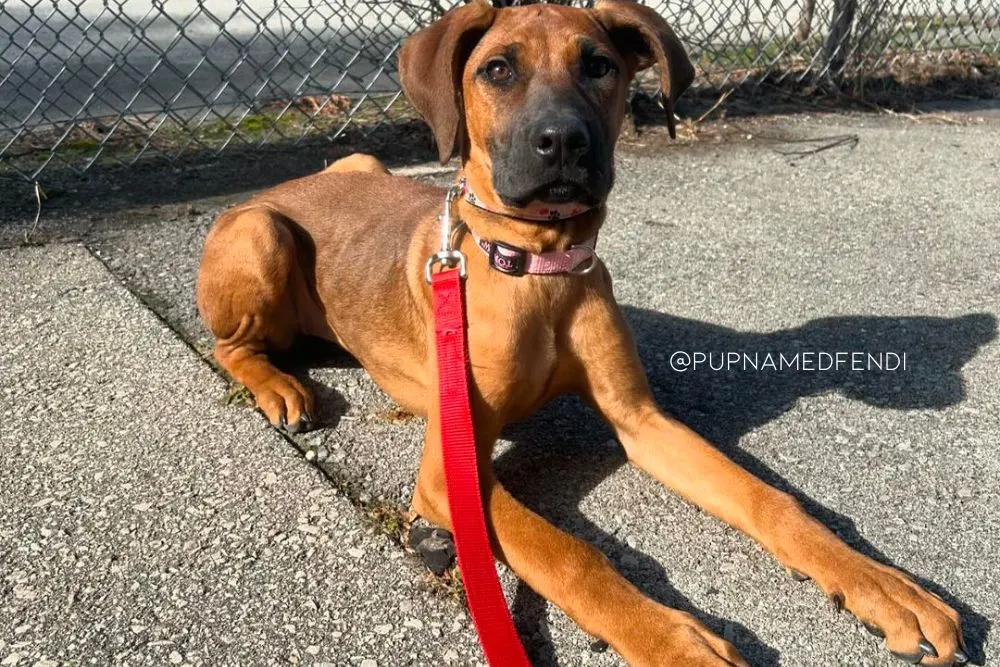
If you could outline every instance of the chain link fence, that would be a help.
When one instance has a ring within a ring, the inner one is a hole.
[[[236,145],[252,148],[324,138],[331,141],[346,133],[413,118],[401,95],[396,74],[396,56],[400,40],[456,4],[458,0],[169,0],[0,0],[0,178],[37,180],[43,171],[58,169],[81,173],[96,165],[127,165],[152,157],[172,161],[230,150]],[[699,69],[697,88],[719,90],[796,82],[834,82],[882,75],[893,70],[940,69],[966,77],[984,76],[982,66],[994,67],[1000,52],[1000,0],[646,0],[672,23]]]

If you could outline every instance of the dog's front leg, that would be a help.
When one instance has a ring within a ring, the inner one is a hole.
[[[854,551],[817,520],[808,515],[793,497],[768,485],[727,458],[709,443],[679,422],[663,414],[654,401],[626,323],[607,291],[596,294],[580,311],[580,316],[570,331],[585,383],[582,390],[613,427],[631,462],[691,502],[756,539],[796,576],[812,578],[837,605],[849,609],[876,634],[885,636],[887,648],[905,660],[926,665],[948,665],[965,660],[959,615],[938,597],[927,592],[905,574]]]
[[[632,665],[646,667],[729,667],[746,665],[733,646],[713,634],[689,614],[664,607],[644,596],[612,567],[607,558],[593,546],[558,529],[517,501],[493,476],[490,455],[499,429],[482,410],[476,410],[476,438],[481,457],[480,474],[487,520],[495,556],[506,564],[535,591],[561,608],[586,631],[608,642]],[[429,419],[420,471],[413,501],[414,510],[429,521],[450,528],[451,523],[446,494],[438,418],[432,413]]]

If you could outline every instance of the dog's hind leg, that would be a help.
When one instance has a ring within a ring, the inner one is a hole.
[[[220,365],[238,382],[244,385],[253,395],[257,405],[274,425],[296,432],[307,426],[313,414],[313,395],[295,378],[277,369],[270,361],[267,352],[287,349],[301,330],[295,293],[305,293],[294,240],[286,218],[266,207],[249,207],[222,215],[208,235],[199,273],[197,293],[198,307],[204,321],[217,339],[214,354]]]
[[[323,171],[332,173],[355,172],[364,172],[390,174],[389,170],[375,157],[364,153],[354,153],[338,160],[326,167]]]

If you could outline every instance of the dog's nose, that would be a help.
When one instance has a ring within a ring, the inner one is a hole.
[[[561,163],[568,164],[573,164],[589,150],[590,142],[586,126],[579,119],[567,118],[548,121],[539,125],[536,129],[531,139],[532,145],[536,153],[546,164],[553,165]]]

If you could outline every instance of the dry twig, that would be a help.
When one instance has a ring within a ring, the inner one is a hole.
[[[703,121],[717,109],[732,93],[734,89],[726,90],[711,107],[697,119],[694,122],[695,125],[699,124]]]
[[[860,142],[860,138],[858,134],[846,134],[824,137],[811,138],[803,139],[791,139],[785,140],[781,143],[796,144],[815,144],[819,142],[827,142],[810,148],[784,149],[774,148],[775,152],[787,157],[800,158],[805,157],[843,146],[849,146],[849,150],[853,150]]]
[[[37,230],[39,224],[42,207],[42,200],[47,198],[39,182],[35,180],[34,185],[34,191],[37,205],[35,218],[30,229],[26,230],[24,236],[24,244],[29,246],[32,242],[31,238]]]

